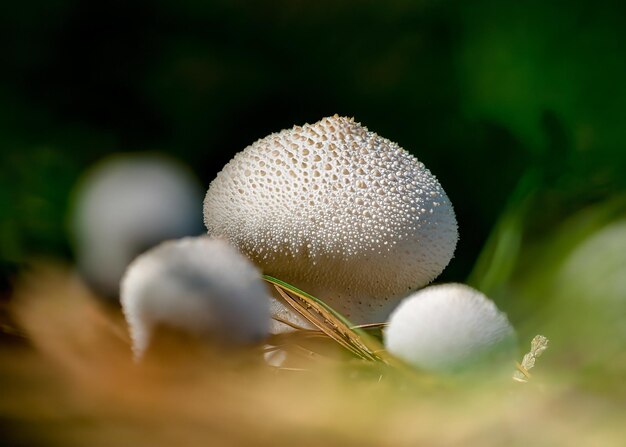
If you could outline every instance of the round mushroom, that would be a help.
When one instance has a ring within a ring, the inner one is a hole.
[[[257,268],[234,248],[224,240],[199,237],[164,242],[141,255],[129,265],[121,284],[121,303],[130,330],[135,358],[140,359],[149,344],[151,336],[158,325],[163,325],[198,336],[208,336],[236,344],[257,342],[267,336],[270,322],[269,303],[270,298]]]
[[[515,332],[504,313],[500,312],[492,301],[479,291],[462,284],[451,283],[427,287],[414,293],[402,301],[392,314],[385,335],[385,345],[389,352],[417,367],[427,370],[442,372],[449,372],[464,369],[478,365],[495,364],[501,359],[514,360],[516,353],[516,339]]]
[[[356,323],[384,321],[397,302],[411,291],[427,284],[440,274],[452,257],[458,237],[456,219],[450,202],[435,176],[410,153],[351,119],[335,115],[315,123],[284,130],[257,141],[235,156],[211,183],[204,202],[204,216],[209,235],[226,237],[266,273],[292,284],[322,299]]]
[[[117,299],[121,277],[129,263],[140,253],[164,240],[202,234],[202,218],[199,204],[202,199],[202,191],[199,184],[189,169],[175,160],[153,153],[136,153],[108,157],[89,170],[77,184],[70,223],[79,271],[92,287],[103,296]]]

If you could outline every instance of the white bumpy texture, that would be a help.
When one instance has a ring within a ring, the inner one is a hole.
[[[509,370],[516,353],[516,341],[515,332],[504,313],[500,312],[492,301],[480,292],[466,285],[453,283],[426,287],[403,300],[392,314],[385,335],[385,347],[393,354],[415,366],[427,370],[447,372],[491,363],[495,360],[506,359]]]
[[[310,125],[297,126],[259,140],[235,156],[215,178],[206,195],[204,205],[205,224],[210,236],[224,236],[262,268],[263,272],[288,282],[322,299],[356,323],[382,321],[403,295],[427,284],[440,274],[452,257],[458,237],[456,219],[450,202],[434,175],[418,160],[396,144],[371,132],[352,119],[334,116]]]
[[[138,257],[127,269],[121,284],[121,303],[131,334],[135,356],[140,359],[149,344],[151,336],[157,325],[165,325],[198,336],[209,335],[228,342],[245,343],[260,341],[267,335],[270,323],[269,305],[270,297],[256,267],[233,247],[223,240],[200,237],[165,242]]]

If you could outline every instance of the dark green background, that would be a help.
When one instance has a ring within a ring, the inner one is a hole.
[[[11,277],[34,255],[72,256],[64,225],[71,188],[83,169],[105,155],[117,151],[161,150],[191,163],[205,187],[232,155],[257,139],[275,131],[337,113],[350,116],[412,152],[438,176],[457,211],[461,237],[456,256],[441,279],[464,280],[473,269],[478,256],[500,216],[522,209],[519,226],[524,243],[541,242],[566,218],[593,203],[620,197],[626,188],[626,12],[617,2],[591,1],[546,2],[537,0],[488,2],[316,0],[248,1],[25,1],[6,3],[0,16],[0,265],[5,291]]]

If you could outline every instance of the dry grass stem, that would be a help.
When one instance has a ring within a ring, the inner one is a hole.
[[[135,364],[126,339],[117,333],[125,327],[120,311],[103,305],[66,268],[44,266],[23,279],[17,289],[12,312],[21,331],[27,333],[28,343],[0,343],[0,372],[4,388],[0,396],[0,410],[3,441],[5,445],[86,446],[134,445],[156,447],[176,445],[197,446],[364,446],[399,447],[420,445],[511,446],[545,445],[617,447],[623,445],[625,409],[617,396],[593,394],[564,379],[561,371],[546,371],[523,387],[516,387],[511,380],[495,381],[487,377],[468,383],[443,377],[435,378],[418,374],[412,378],[382,362],[361,360],[318,331],[304,331],[269,339],[287,351],[287,362],[278,369],[265,364],[263,346],[247,349],[226,349],[208,340],[199,340],[161,331],[141,364]]]

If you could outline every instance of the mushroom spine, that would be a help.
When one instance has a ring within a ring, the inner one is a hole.
[[[223,169],[211,184],[204,201],[204,216],[209,235],[226,237],[266,273],[288,282],[322,299],[357,323],[375,322],[385,318],[400,299],[413,289],[423,287],[441,273],[452,257],[458,237],[456,219],[449,199],[434,175],[410,153],[351,119],[335,115],[317,122],[275,133],[257,141],[235,156]]]

